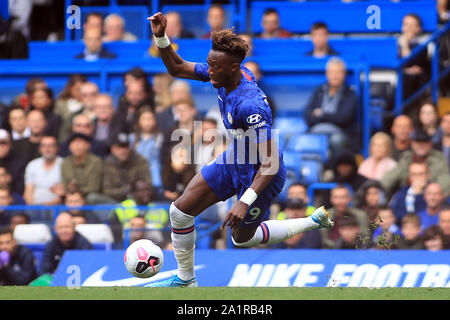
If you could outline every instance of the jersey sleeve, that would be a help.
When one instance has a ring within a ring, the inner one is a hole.
[[[209,65],[206,63],[196,63],[194,67],[194,72],[195,74],[200,80],[205,82],[210,81],[210,78],[208,72]]]
[[[240,119],[242,127],[253,137],[256,138],[255,142],[257,143],[266,142],[272,138],[272,119],[269,105],[265,101],[261,100],[261,101],[254,102],[250,101],[243,104],[240,108]]]

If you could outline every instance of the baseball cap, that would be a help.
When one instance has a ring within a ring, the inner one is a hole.
[[[431,138],[426,131],[419,129],[415,129],[417,130],[413,130],[410,135],[410,139],[414,141],[425,142],[430,142],[431,140]]]
[[[115,138],[112,143],[114,145],[116,145],[125,147],[129,146],[130,143],[129,138],[127,133],[119,133]]]
[[[8,143],[11,139],[10,140],[10,135],[8,131],[4,129],[0,129],[0,141],[8,141]]]
[[[286,208],[291,209],[302,209],[306,207],[306,206],[305,202],[301,199],[297,198],[288,198],[286,202]]]
[[[70,137],[68,141],[69,144],[75,139],[79,138],[84,140],[88,142],[91,142],[91,137],[88,136],[82,133],[73,133]]]

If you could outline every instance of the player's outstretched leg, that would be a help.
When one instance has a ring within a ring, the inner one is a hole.
[[[290,238],[302,232],[322,228],[326,228],[330,229],[334,226],[334,222],[331,220],[329,212],[322,206],[322,207],[316,209],[310,217],[303,218],[280,220],[268,220],[261,223],[256,230],[252,238],[247,241],[240,241],[233,233],[232,240],[235,245],[241,247],[249,247],[261,244],[272,244],[280,242]]]

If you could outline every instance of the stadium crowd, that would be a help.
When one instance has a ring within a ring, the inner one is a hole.
[[[130,233],[132,241],[145,237],[170,250],[169,216],[167,210],[151,207],[158,202],[168,203],[178,198],[194,175],[226,148],[226,144],[215,145],[207,130],[215,129],[225,134],[217,106],[212,106],[206,115],[198,111],[189,83],[162,72],[151,77],[137,67],[127,71],[123,77],[123,94],[117,102],[108,92],[100,92],[98,85],[82,74],[73,74],[58,96],[42,78],[30,78],[24,89],[9,105],[1,105],[0,154],[0,206],[19,205],[66,205],[71,207],[102,204],[119,204],[123,207],[106,212],[74,209],[60,213],[53,224],[45,210],[0,210],[0,285],[26,285],[40,274],[53,273],[64,251],[71,249],[93,249],[92,243],[75,230],[76,224],[107,223],[113,232],[115,248],[123,248],[124,229],[152,227],[150,232],[137,231]],[[308,132],[329,135],[331,153],[320,181],[337,183],[331,190],[319,193],[313,200],[308,198],[308,185],[298,181],[287,186],[287,200],[275,202],[271,210],[271,219],[288,219],[308,216],[322,203],[330,208],[336,226],[331,230],[322,229],[307,232],[271,247],[275,248],[380,249],[416,249],[437,250],[450,249],[450,111],[440,116],[436,104],[427,97],[394,118],[384,129],[372,134],[368,158],[362,158],[355,123],[357,99],[354,91],[345,84],[345,62],[328,44],[327,23],[317,22],[311,28],[312,51],[308,55],[319,58],[333,56],[326,65],[326,81],[313,91],[305,109]],[[126,31],[125,20],[115,13],[106,17],[94,12],[88,15],[83,23],[85,51],[76,54],[74,58],[90,61],[116,58],[115,53],[106,51],[102,44],[111,41],[135,41],[137,37]],[[55,236],[46,246],[39,272],[34,267],[32,250],[14,240],[14,229],[20,224],[44,222],[53,228]],[[416,45],[423,41],[420,18],[410,13],[403,20],[403,32],[399,37],[399,57],[407,56]],[[251,44],[253,36],[267,39],[292,37],[293,33],[281,28],[277,10],[269,9],[264,12],[262,19],[263,33],[240,35]],[[429,57],[423,56],[405,69],[405,97],[414,92],[428,79]],[[174,44],[178,38],[194,38],[193,33],[183,27],[181,16],[175,12],[169,12],[167,34]],[[225,13],[221,5],[213,4],[206,18],[212,32],[225,28]],[[226,215],[227,206],[221,203],[201,214],[200,218],[213,224],[218,222]],[[190,149],[178,148],[170,136],[176,129],[184,129],[191,137]],[[220,249],[227,247],[227,233],[218,231],[212,234],[208,247]],[[34,31],[46,32],[23,27],[18,19],[12,30],[23,33],[17,37],[32,40]],[[258,80],[262,76],[257,63],[251,60],[251,51],[246,64]],[[448,20],[446,1],[437,1],[441,21]],[[154,43],[149,50],[149,55],[158,56]],[[276,114],[275,103],[269,98],[274,118]],[[1,47],[2,58],[8,58],[5,48]],[[186,161],[196,156],[200,163]],[[27,52],[20,52],[15,57],[25,57]],[[148,206],[147,210],[136,209],[135,206]],[[199,127],[195,121],[202,121]]]

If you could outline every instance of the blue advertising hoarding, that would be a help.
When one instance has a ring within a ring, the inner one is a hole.
[[[421,250],[296,250],[245,249],[211,250],[196,250],[195,257],[196,276],[200,286],[261,287],[337,287],[450,287],[450,251],[433,252]],[[52,285],[57,286],[143,286],[154,281],[169,278],[178,268],[172,251],[164,251],[165,262],[161,270],[155,277],[141,279],[132,276],[126,269],[123,262],[124,250],[101,251],[97,250],[73,250],[65,253],[57,269]]]

